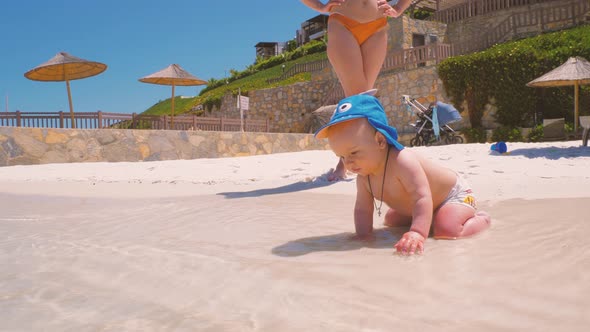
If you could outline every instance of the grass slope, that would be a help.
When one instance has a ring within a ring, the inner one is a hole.
[[[226,85],[213,89],[195,97],[187,98],[175,97],[175,115],[187,113],[196,105],[202,104],[207,105],[219,105],[222,97],[229,92],[235,95],[241,90],[242,95],[247,95],[248,91],[288,85],[299,82],[309,81],[311,78],[311,73],[301,73],[273,84],[266,83],[268,79],[280,77],[283,71],[282,64],[274,67],[267,69],[241,79],[236,80],[231,82]],[[171,113],[171,98],[159,102],[141,114],[149,115],[163,115]],[[285,72],[296,64],[316,61],[327,58],[326,52],[322,52],[305,56],[285,63]]]

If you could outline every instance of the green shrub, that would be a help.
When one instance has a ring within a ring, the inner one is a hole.
[[[528,141],[533,142],[538,142],[542,140],[544,136],[544,134],[543,125],[538,125],[534,127],[533,127],[531,131],[528,135],[527,137]]]
[[[497,128],[493,130],[492,141],[499,142],[497,141],[512,142],[518,142],[523,141],[521,132],[519,128],[503,126]]]
[[[462,130],[462,134],[466,137],[467,141],[467,143],[485,143],[486,141],[486,132],[484,128],[478,127],[476,128],[466,128]]]
[[[481,126],[484,105],[494,98],[497,107],[496,120],[500,125],[510,127],[523,127],[532,125],[534,112],[542,112],[544,116],[553,118],[564,117],[569,121],[573,119],[573,95],[571,87],[557,88],[536,88],[526,87],[527,83],[564,63],[569,57],[578,56],[590,59],[590,24],[575,28],[496,45],[481,52],[449,58],[441,62],[437,69],[445,89],[453,104],[462,107],[464,102],[468,106],[461,111],[467,111],[472,128]],[[590,89],[582,88],[580,95],[581,109],[590,108]]]

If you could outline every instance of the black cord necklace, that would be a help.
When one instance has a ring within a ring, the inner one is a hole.
[[[377,210],[379,218],[381,215],[381,208],[383,204],[383,193],[385,180],[385,176],[386,174],[388,161],[390,149],[392,147],[388,146],[388,149],[386,159],[385,166],[382,183],[381,198],[379,206],[378,207],[375,201],[376,198],[373,193],[371,185],[370,177],[371,176],[367,175],[370,192],[374,199],[374,205]]]

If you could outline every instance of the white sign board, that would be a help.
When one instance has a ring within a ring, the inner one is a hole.
[[[238,96],[238,108],[242,110],[249,110],[249,97],[243,96]]]

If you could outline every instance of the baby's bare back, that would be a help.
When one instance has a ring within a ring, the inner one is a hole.
[[[346,16],[359,22],[364,23],[372,21],[377,19],[383,17],[383,13],[378,9],[377,0],[348,0],[340,6],[335,7],[332,11],[334,13],[338,13]]]

